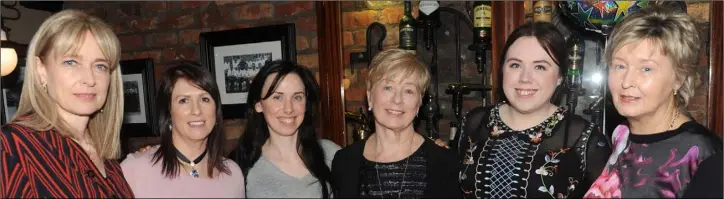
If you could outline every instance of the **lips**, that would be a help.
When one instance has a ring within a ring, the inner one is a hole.
[[[538,89],[515,89],[516,93],[520,96],[525,97],[529,97],[535,95],[537,93]]]
[[[638,97],[627,95],[619,95],[619,100],[624,103],[633,103],[640,99],[640,97]]]
[[[296,118],[297,117],[277,117],[277,119],[278,119],[280,123],[288,125],[290,125],[294,124],[294,122]]]
[[[96,95],[97,94],[91,93],[74,93],[73,95],[82,100],[91,100],[95,99]]]
[[[402,115],[406,112],[403,111],[391,109],[385,109],[385,110],[388,114],[395,115]]]
[[[204,125],[205,123],[205,121],[201,120],[197,121],[192,121],[187,123],[192,127],[200,127]]]

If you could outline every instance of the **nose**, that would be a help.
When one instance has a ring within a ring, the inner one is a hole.
[[[202,103],[197,101],[196,103],[191,103],[191,107],[190,111],[192,112],[189,112],[193,115],[201,115],[202,111],[201,112],[200,103]]]
[[[90,67],[82,67],[84,68],[81,72],[80,70],[81,79],[82,83],[90,87],[92,87],[96,85],[96,81],[94,72],[92,66]]]
[[[283,112],[287,114],[289,114],[293,113],[294,109],[293,111],[293,107],[292,100],[290,99],[286,99],[288,100],[285,100],[283,108]]]
[[[394,92],[393,96],[392,97],[392,103],[397,104],[401,104],[402,102],[402,93],[401,93],[402,91],[398,92]]]
[[[623,89],[626,89],[631,88],[635,86],[635,82],[636,78],[634,73],[630,70],[626,70],[623,75],[623,79],[621,81],[621,85]]]
[[[531,81],[531,77],[530,79],[531,71],[530,73],[529,69],[523,68],[520,73],[520,75],[518,79],[519,83],[530,83]]]

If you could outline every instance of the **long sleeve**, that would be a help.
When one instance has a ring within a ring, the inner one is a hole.
[[[2,132],[0,143],[0,179],[0,198],[18,198],[35,197],[32,195],[26,195],[30,193],[23,190],[31,189],[28,176],[17,151],[15,148],[15,143],[10,133],[6,132]]]
[[[723,180],[724,176],[722,169],[724,163],[721,152],[713,155],[701,162],[696,172],[691,181],[685,190],[682,198],[722,198],[724,197],[722,188],[724,184]]]
[[[577,198],[582,197],[602,172],[610,155],[612,150],[609,142],[601,131],[599,131],[597,126],[593,125],[589,125],[585,131],[591,131],[591,135],[587,142],[587,150],[585,158],[586,160],[586,168],[585,175],[583,179],[577,188],[576,194],[571,197]]]

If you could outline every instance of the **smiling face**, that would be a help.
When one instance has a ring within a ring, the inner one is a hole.
[[[171,97],[171,114],[173,133],[174,138],[181,138],[187,140],[203,140],[207,138],[213,129],[216,123],[216,103],[210,94],[192,83],[182,78],[177,80],[174,86]]]
[[[304,84],[300,76],[294,73],[290,73],[280,79],[271,96],[256,103],[255,108],[256,112],[263,113],[265,121],[267,122],[270,134],[274,134],[284,136],[292,136],[296,134],[304,119],[306,108],[306,97]],[[262,97],[266,96],[277,74],[276,73],[268,76],[265,81],[262,90]]]
[[[95,37],[87,30],[84,34],[83,44],[75,55],[69,55],[64,52],[54,53],[53,51],[49,56],[42,58],[36,58],[37,70],[41,80],[41,84],[46,85],[48,94],[56,103],[60,115],[89,116],[102,108],[105,103],[109,88],[110,82],[110,64],[107,58],[103,55]],[[55,57],[54,54],[66,54],[66,55]]]
[[[535,37],[529,36],[521,37],[510,46],[506,55],[504,64],[502,69],[503,73],[503,91],[509,102],[512,107],[519,112],[524,113],[533,112],[540,109],[549,104],[552,97],[557,86],[562,82],[562,78],[559,73],[560,68],[548,54]]]
[[[373,110],[373,113],[376,123],[385,128],[395,131],[399,131],[406,128],[411,127],[412,123],[418,112],[421,102],[422,91],[418,88],[419,81],[416,75],[407,76],[399,75],[391,79],[382,79],[373,86],[367,93],[369,105]]]
[[[670,59],[661,53],[661,49],[650,40],[642,40],[624,45],[621,48],[614,52],[612,61],[609,67],[609,78],[608,82],[615,107],[622,116],[629,118],[635,118],[646,115],[650,115],[662,110],[674,103],[674,92],[679,89],[681,84],[676,80],[676,76],[673,65]]]

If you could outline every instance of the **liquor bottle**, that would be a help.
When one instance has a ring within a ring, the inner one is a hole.
[[[405,50],[415,52],[417,47],[417,31],[415,18],[411,15],[411,1],[404,1],[404,14],[401,19],[399,23],[399,48]]]
[[[448,146],[451,148],[449,149],[457,150],[457,140],[459,139],[458,126],[456,121],[451,121],[450,124],[450,128]]]
[[[425,49],[430,50],[434,41],[434,32],[441,24],[439,14],[440,13],[436,11],[439,7],[439,1],[425,0],[421,0],[419,4],[419,11],[418,20],[424,25],[423,30]]]
[[[474,43],[481,43],[489,41],[490,36],[491,32],[492,24],[491,1],[476,1],[473,5],[474,17],[473,21],[474,25]]]
[[[553,4],[549,1],[537,1],[534,3],[533,10],[533,21],[536,22],[546,22],[551,23],[552,21]]]

